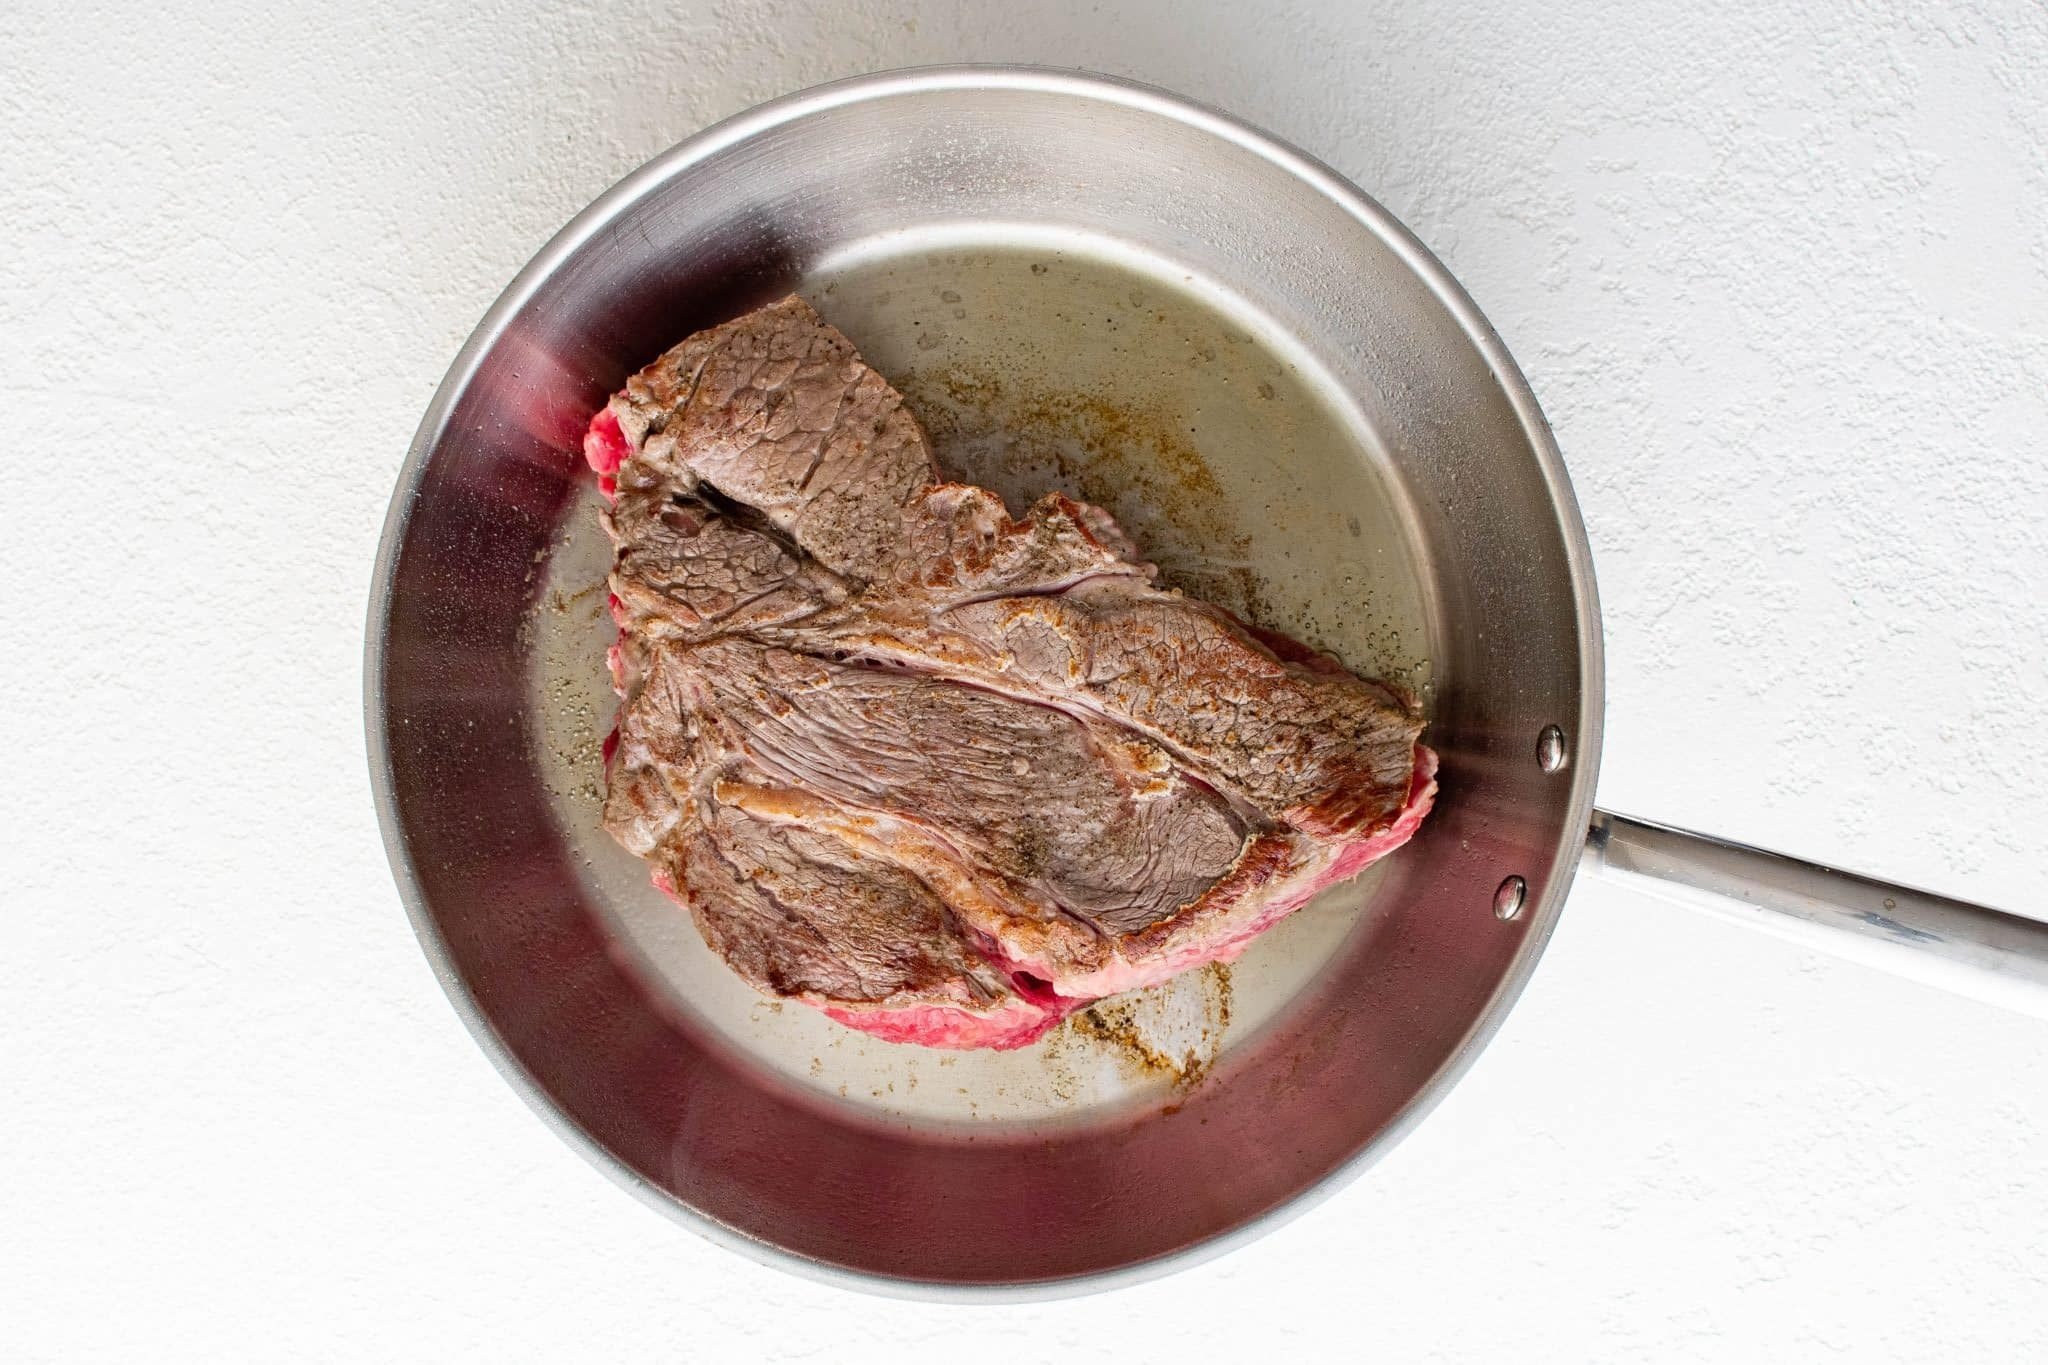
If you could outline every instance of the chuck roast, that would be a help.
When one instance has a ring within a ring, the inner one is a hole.
[[[1275,921],[1407,840],[1431,805],[1435,764],[1412,700],[1321,655],[1163,586],[1106,512],[1051,492],[1016,520],[993,492],[946,481],[902,397],[803,301],[793,296],[685,340],[634,377],[591,422],[584,449],[612,503],[603,520],[617,550],[610,585],[620,636],[610,663],[622,700],[609,758],[605,826],[693,916],[709,945],[755,987],[887,1040],[954,1048],[1023,1046],[1087,1002],[1234,956]]]

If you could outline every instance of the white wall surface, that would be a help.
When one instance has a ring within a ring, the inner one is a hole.
[[[13,483],[0,500],[0,751],[8,763],[0,857],[0,1333],[9,1359],[1245,1360],[2023,1360],[2048,1348],[2048,1028],[1590,884],[1577,892],[1541,974],[1495,1046],[1440,1112],[1366,1180],[1246,1251],[1136,1291],[1039,1307],[959,1309],[867,1300],[746,1264],[648,1212],[570,1154],[500,1081],[444,1004],[401,914],[371,817],[359,712],[360,629],[378,526],[412,427],[450,357],[502,284],[564,219],[629,168],[711,120],[781,91],[870,68],[965,58],[1047,61],[1142,77],[1225,106],[1306,146],[1381,198],[1448,262],[1499,326],[1554,421],[1588,517],[1606,606],[1612,706],[1602,802],[2034,913],[2048,838],[2048,12],[2034,0],[1978,3],[1059,4],[1036,0],[517,4],[101,5],[19,0],[0,9],[0,415]]]

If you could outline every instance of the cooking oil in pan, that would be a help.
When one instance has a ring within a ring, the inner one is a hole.
[[[818,264],[800,289],[907,396],[951,475],[998,490],[1017,512],[1051,488],[1107,507],[1169,583],[1333,651],[1355,669],[1428,693],[1423,606],[1394,504],[1363,421],[1275,327],[1171,264],[1077,237],[984,229],[881,240]],[[1040,1044],[1012,1053],[946,1053],[879,1042],[841,1028],[806,1007],[763,1000],[705,948],[687,914],[648,885],[645,865],[616,847],[600,828],[601,742],[614,708],[602,660],[612,635],[601,586],[609,555],[592,490],[565,522],[529,632],[541,769],[562,830],[619,934],[619,948],[680,1018],[828,1104],[857,1105],[882,1122],[1039,1123],[1135,1106],[1169,1107],[1289,1004],[1370,912],[1376,874],[1330,891],[1255,942],[1233,967],[1212,967],[1078,1015]]]

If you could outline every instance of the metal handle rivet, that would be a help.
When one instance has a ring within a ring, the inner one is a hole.
[[[1494,912],[1497,918],[1504,921],[1511,920],[1518,916],[1524,904],[1527,889],[1525,879],[1518,875],[1511,875],[1502,882],[1495,893],[1493,904]]]

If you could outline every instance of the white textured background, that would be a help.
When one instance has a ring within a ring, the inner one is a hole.
[[[0,421],[13,478],[0,523],[0,751],[6,763],[0,914],[0,1327],[10,1359],[1149,1359],[2038,1359],[2048,1340],[2048,1029],[1589,884],[1576,897],[1539,979],[1483,1063],[1423,1130],[1359,1185],[1245,1252],[1148,1288],[1054,1306],[955,1310],[854,1298],[740,1262],[647,1212],[567,1152],[500,1082],[441,1000],[400,912],[371,818],[359,715],[360,626],[383,504],[418,414],[467,329],[554,227],[631,166],[721,114],[821,78],[958,58],[1036,60],[1138,75],[1226,106],[1319,153],[1387,203],[1451,264],[1506,336],[1554,421],[1590,522],[1608,615],[1612,705],[1603,802],[2033,912],[2048,826],[2048,12],[2035,0],[1919,3],[1058,4],[1035,0],[393,5],[101,6],[18,0],[0,9]]]

